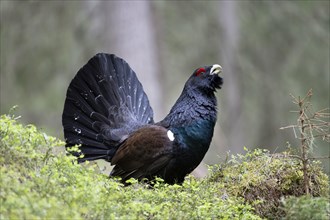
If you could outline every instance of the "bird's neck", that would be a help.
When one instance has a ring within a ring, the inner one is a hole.
[[[191,92],[187,92],[183,91],[179,98],[176,102],[172,108],[170,112],[164,119],[161,123],[166,127],[184,127],[188,125],[192,124],[196,121],[201,121],[205,120],[215,123],[217,115],[217,101],[214,93],[207,94],[203,93]]]
[[[201,160],[208,149],[212,138],[217,115],[216,99],[213,93],[208,95],[195,94],[183,93],[173,107],[170,112],[160,124],[169,129],[170,129],[179,140],[176,140],[180,143],[183,143],[182,148],[188,148],[193,151],[194,155],[201,157],[197,160]]]

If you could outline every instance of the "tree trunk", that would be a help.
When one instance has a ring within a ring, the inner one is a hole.
[[[226,142],[233,153],[236,152],[242,151],[244,143],[242,120],[242,102],[241,98],[242,90],[242,86],[240,80],[240,72],[237,67],[237,51],[239,44],[239,23],[237,15],[237,1],[219,1],[219,12],[218,21],[223,33],[222,41],[219,44],[219,50],[222,60],[222,64],[224,71],[224,88],[226,106],[223,110],[225,117],[225,127],[229,130],[225,131],[227,139]]]
[[[91,7],[98,7],[93,23],[94,29],[98,32],[106,47],[100,49],[104,52],[113,53],[126,60],[134,71],[136,72],[139,79],[144,87],[145,91],[149,98],[150,103],[154,111],[155,121],[160,120],[160,116],[163,116],[162,93],[162,85],[160,81],[160,76],[158,55],[157,51],[155,27],[151,6],[152,3],[148,1],[109,1],[93,3],[95,2],[88,3]]]

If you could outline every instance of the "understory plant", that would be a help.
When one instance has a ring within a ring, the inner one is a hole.
[[[311,180],[309,187],[310,196],[300,199],[300,195],[304,194],[303,173],[300,168],[301,160],[290,157],[289,153],[271,154],[265,150],[257,149],[253,151],[247,150],[245,155],[233,155],[230,160],[222,164],[211,166],[209,176],[203,179],[198,179],[192,176],[188,176],[182,185],[169,185],[164,183],[162,179],[156,179],[152,185],[131,179],[128,186],[124,186],[118,179],[109,177],[101,173],[96,163],[90,163],[78,164],[75,157],[68,155],[64,149],[64,142],[40,131],[33,125],[21,125],[14,116],[2,115],[0,121],[0,219],[152,219],[261,219],[265,218],[274,219],[284,218],[291,219],[302,209],[312,215],[309,219],[327,219],[329,215],[329,207],[327,202],[329,190],[328,178],[317,161],[312,161],[308,167]]]

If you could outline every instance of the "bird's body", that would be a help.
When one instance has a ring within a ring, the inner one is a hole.
[[[84,157],[78,161],[105,159],[115,166],[111,173],[112,176],[119,176],[124,181],[132,177],[140,180],[144,178],[152,179],[156,176],[163,178],[169,184],[184,182],[184,177],[199,165],[208,150],[212,138],[217,116],[217,101],[214,93],[222,84],[222,78],[217,75],[221,70],[220,65],[198,68],[188,80],[179,98],[167,116],[161,122],[153,123],[153,112],[142,86],[134,72],[125,61],[113,55],[105,54],[97,54],[80,70],[72,81],[68,89],[62,119],[67,147],[79,144]]]

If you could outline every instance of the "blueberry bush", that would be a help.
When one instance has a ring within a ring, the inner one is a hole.
[[[0,219],[152,219],[277,219],[281,218],[292,219],[299,219],[304,213],[308,213],[308,219],[329,219],[329,179],[317,161],[310,166],[310,171],[312,175],[310,187],[311,196],[303,196],[302,174],[299,162],[286,153],[273,155],[267,151],[258,149],[253,151],[247,150],[246,155],[234,155],[225,163],[209,167],[210,173],[208,177],[199,179],[189,175],[182,185],[166,185],[162,179],[156,179],[152,185],[131,179],[128,186],[124,186],[117,178],[110,178],[102,173],[96,163],[77,164],[76,159],[64,150],[64,142],[54,137],[49,136],[32,125],[22,125],[14,116],[2,115],[0,119],[0,167],[1,171],[0,186]]]

